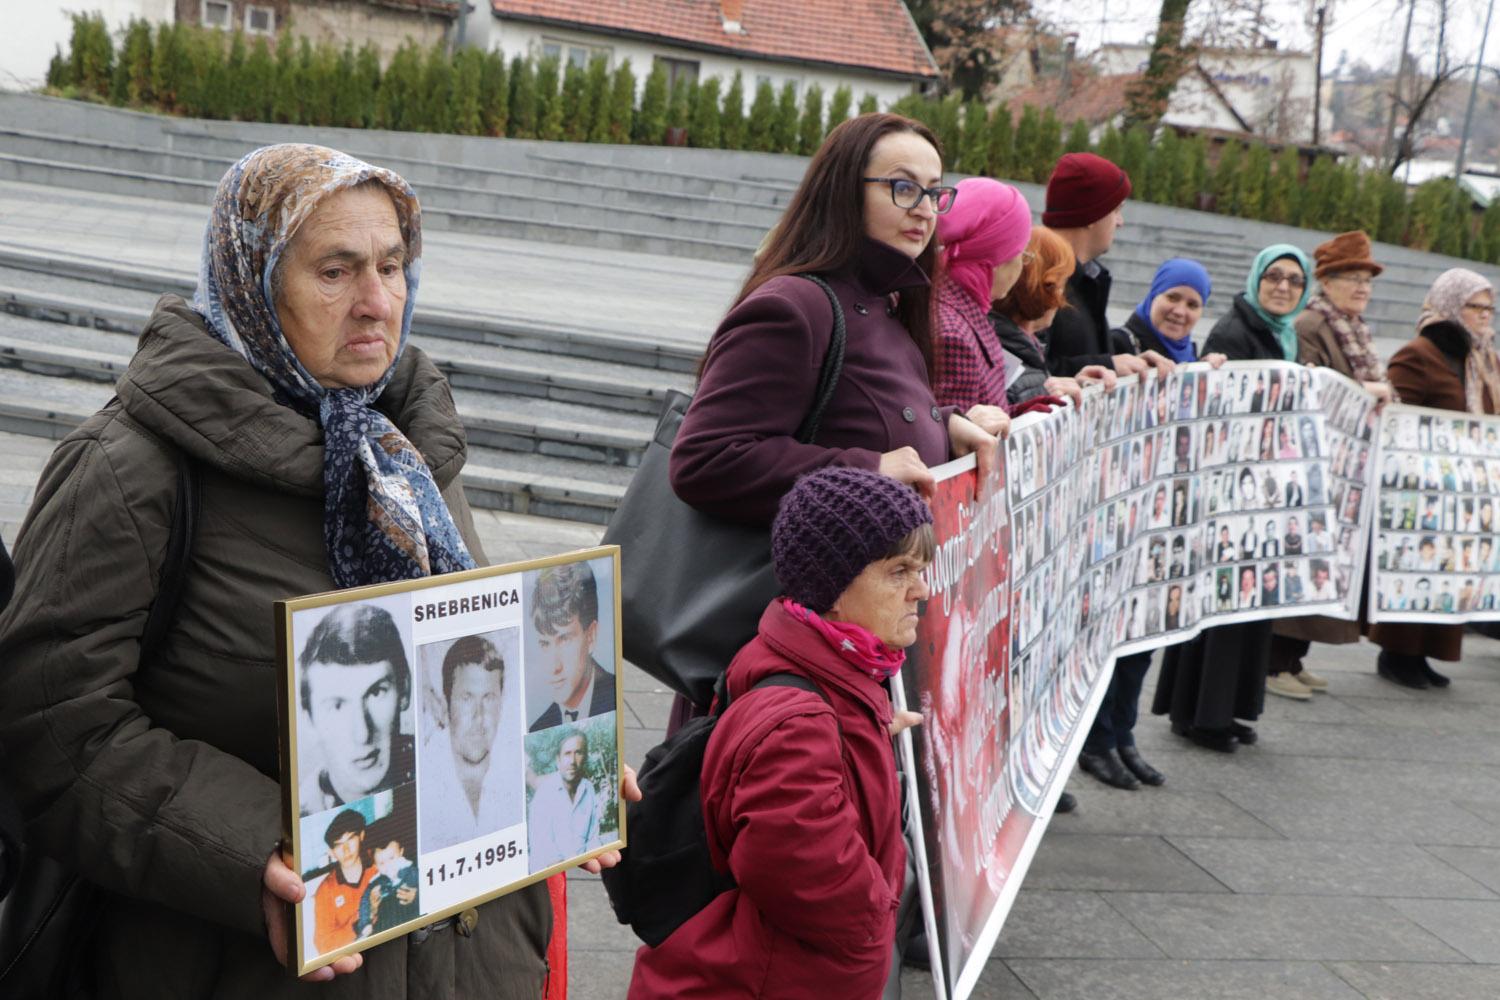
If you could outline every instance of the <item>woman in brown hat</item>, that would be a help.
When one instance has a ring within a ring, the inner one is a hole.
[[[1382,403],[1394,397],[1383,363],[1372,345],[1370,329],[1361,317],[1370,300],[1373,281],[1384,269],[1372,257],[1371,241],[1363,230],[1341,233],[1314,249],[1315,271],[1319,289],[1295,323],[1303,363],[1328,367],[1363,383]],[[1313,642],[1345,644],[1359,641],[1365,623],[1344,621],[1323,615],[1278,620],[1274,625],[1266,692],[1298,700],[1310,699],[1314,691],[1327,689],[1328,681],[1304,668],[1302,661]]]

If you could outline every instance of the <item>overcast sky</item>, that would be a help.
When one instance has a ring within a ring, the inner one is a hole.
[[[1351,62],[1361,58],[1375,66],[1394,66],[1409,0],[1328,0],[1332,26],[1325,41],[1324,72],[1333,72],[1342,50],[1347,51]],[[1063,30],[1079,32],[1079,52],[1087,54],[1103,42],[1138,43],[1154,31],[1161,0],[1095,0],[1085,5],[1073,0],[1033,0],[1038,13]],[[1310,15],[1316,4],[1307,0],[1262,0],[1264,14],[1275,26],[1271,33],[1285,48],[1312,50]],[[1454,56],[1462,63],[1472,63],[1477,56],[1487,0],[1449,0],[1448,31]],[[1413,52],[1429,52],[1435,43],[1439,0],[1418,0],[1412,35]],[[1486,65],[1500,67],[1500,11],[1496,13],[1485,55]],[[1190,11],[1200,11],[1221,0],[1192,0]]]

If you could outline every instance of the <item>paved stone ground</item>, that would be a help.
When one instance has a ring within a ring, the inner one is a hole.
[[[1374,647],[1317,647],[1312,663],[1332,680],[1331,693],[1304,704],[1271,698],[1259,727],[1263,742],[1229,757],[1198,750],[1171,736],[1163,719],[1143,717],[1137,732],[1144,753],[1170,776],[1164,788],[1120,793],[1076,774],[1069,786],[1081,799],[1078,813],[1058,817],[1047,835],[975,996],[1011,1000],[1159,1000],[1177,998],[1324,1000],[1478,1000],[1500,996],[1500,724],[1500,643],[1470,634],[1450,691],[1419,693],[1397,688],[1373,676]],[[614,920],[597,879],[580,874],[571,882],[571,995],[578,1000],[612,1000],[623,996],[636,941]],[[486,548],[493,559],[533,557],[595,543],[597,527],[476,511]],[[50,443],[0,433],[0,535],[11,544]],[[661,686],[632,667],[626,671],[626,759],[636,763],[660,737],[671,699]],[[932,995],[928,976],[908,969],[903,979],[908,999]]]

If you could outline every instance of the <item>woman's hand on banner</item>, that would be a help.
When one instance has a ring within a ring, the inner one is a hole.
[[[1220,368],[1227,360],[1227,356],[1222,353],[1216,352],[1204,356],[1201,360],[1207,363],[1214,369]]]
[[[888,727],[890,735],[894,737],[907,730],[924,722],[922,713],[908,710],[896,710],[893,714],[893,718]]]
[[[1118,354],[1113,356],[1112,360],[1115,372],[1120,376],[1138,375],[1146,373],[1150,366],[1141,358],[1132,354]]]
[[[1366,381],[1362,383],[1365,390],[1376,398],[1377,411],[1393,400],[1393,389],[1388,383],[1381,381]]]
[[[1139,356],[1141,360],[1153,368],[1159,377],[1164,377],[1172,373],[1176,366],[1172,360],[1153,350],[1146,350]]]
[[[637,779],[637,774],[634,768],[628,765],[622,765],[621,792],[626,802],[639,802],[643,797]],[[615,867],[622,861],[621,851],[606,852],[584,863],[579,867],[592,874],[599,874],[603,869]]]
[[[955,413],[949,418],[948,427],[952,454],[958,458],[973,453],[976,457],[978,476],[977,495],[983,496],[988,485],[997,468],[998,460],[998,438],[988,433],[967,418]],[[928,473],[928,492],[923,496],[930,497],[935,484]]]
[[[931,500],[935,489],[935,481],[930,471],[913,447],[907,446],[881,454],[878,469],[880,473],[915,488],[924,500]]]
[[[1043,384],[1044,391],[1047,395],[1055,397],[1064,397],[1071,399],[1075,408],[1082,407],[1082,385],[1079,379],[1064,377],[1049,377]],[[1114,378],[1113,373],[1109,372],[1110,378]]]
[[[271,855],[263,872],[261,900],[267,936],[276,960],[284,967],[288,966],[288,951],[289,935],[286,904],[299,904],[306,895],[305,885],[297,873],[286,865],[279,847]],[[331,964],[310,972],[300,979],[305,982],[323,982],[357,971],[363,964],[362,953],[339,958]]]
[[[1105,391],[1112,392],[1117,386],[1117,376],[1114,370],[1104,365],[1086,365],[1074,377],[1078,383],[1083,384],[1098,381],[1103,383]],[[1044,385],[1048,386],[1048,392],[1054,391],[1049,387],[1053,379],[1049,379]]]
[[[967,411],[966,418],[986,432],[1000,438],[1008,437],[1010,418],[1001,407],[983,404],[976,404]]]

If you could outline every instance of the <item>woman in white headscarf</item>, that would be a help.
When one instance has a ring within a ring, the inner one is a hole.
[[[1495,293],[1491,281],[1468,269],[1453,268],[1440,275],[1429,289],[1417,327],[1417,336],[1394,354],[1388,367],[1390,382],[1404,404],[1480,414],[1500,413],[1500,363],[1494,348]],[[1461,658],[1462,626],[1417,623],[1372,625],[1368,637],[1382,648],[1378,662],[1378,675],[1399,685],[1419,689],[1448,686],[1451,680],[1431,667],[1428,657],[1454,662]]]

